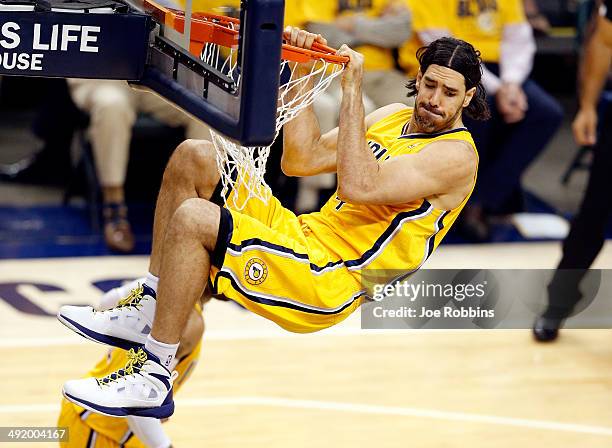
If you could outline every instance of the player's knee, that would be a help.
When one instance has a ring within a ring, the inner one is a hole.
[[[191,198],[182,202],[180,206],[176,210],[172,218],[172,222],[173,226],[177,231],[186,236],[196,234],[197,232],[197,228],[200,224],[201,217],[200,208],[201,206],[198,199]]]
[[[198,198],[191,198],[186,200],[178,207],[173,216],[172,221],[172,229],[179,237],[186,238],[192,238],[202,242],[206,248],[210,245],[208,243],[214,239],[218,230],[219,213],[219,207],[206,200]]]
[[[208,190],[212,193],[218,181],[218,173],[216,167],[215,151],[211,142],[204,140],[199,140],[187,139],[177,147],[172,156],[164,174],[164,180],[177,179],[188,179],[193,182],[195,187],[201,197],[207,198],[211,195],[207,196]]]

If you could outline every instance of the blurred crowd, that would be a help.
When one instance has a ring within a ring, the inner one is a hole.
[[[574,11],[571,26],[579,28],[579,35],[585,31],[578,20],[584,5],[595,4],[590,0],[559,1],[529,0],[318,0],[286,0],[285,24],[301,27],[326,37],[330,45],[336,48],[345,43],[365,55],[364,104],[367,112],[390,103],[401,102],[411,106],[414,98],[407,97],[406,81],[417,74],[416,50],[442,36],[453,36],[470,42],[481,52],[485,86],[492,116],[488,122],[465,121],[477,144],[481,160],[477,188],[464,212],[458,231],[469,241],[489,241],[491,220],[522,210],[521,177],[533,160],[544,150],[560,127],[564,115],[561,105],[545,88],[530,78],[536,54],[536,36],[548,35],[555,19],[541,12],[553,10],[551,4],[567,16],[570,8]],[[132,130],[139,114],[148,114],[167,126],[184,128],[185,138],[209,138],[207,126],[189,117],[156,96],[131,89],[124,81],[67,80],[64,100],[59,101],[55,92],[55,105],[64,109],[45,108],[42,134],[48,152],[72,144],[70,138],[58,138],[59,129],[49,125],[55,116],[74,117],[90,150],[98,181],[105,241],[112,250],[129,253],[134,246],[134,238],[128,217],[125,189]],[[271,187],[283,190],[279,195],[285,204],[299,213],[317,209],[334,189],[335,177],[329,174],[297,180],[284,178],[279,168],[280,148],[275,147],[269,162],[268,179]],[[316,101],[315,108],[323,132],[337,127],[340,102],[340,90],[337,84],[332,86]],[[6,176],[18,180],[22,172],[4,170]],[[235,7],[238,2],[217,0],[218,6]],[[142,171],[134,176],[147,176]]]

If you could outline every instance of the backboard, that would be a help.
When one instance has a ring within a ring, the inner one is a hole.
[[[206,122],[216,130],[244,146],[268,145],[274,140],[275,133],[283,25],[284,0],[176,0],[187,2],[184,6],[173,4],[171,0],[0,0],[0,75],[110,79],[125,80],[147,86],[190,114]],[[226,51],[233,51],[233,69],[215,63],[213,59],[201,60],[201,51],[220,30],[224,33]],[[232,31],[201,19],[203,13],[215,14],[219,21],[237,20]],[[163,6],[153,1],[164,1]]]
[[[183,11],[167,1],[163,5],[154,0],[143,0],[137,6],[148,14],[157,22],[159,29],[151,38],[149,58],[142,78],[139,82],[153,89],[183,109],[206,122],[215,129],[245,146],[257,146],[270,144],[274,138],[279,82],[284,5],[283,0],[203,0],[187,1]],[[230,71],[228,66],[222,63],[224,58],[202,60],[202,50],[211,39],[211,33],[222,33],[221,40],[225,42],[220,52],[228,54],[231,48],[236,66]],[[227,28],[215,26],[209,22],[199,19],[205,15],[214,15],[220,21],[240,19],[233,28],[234,34],[228,33]]]

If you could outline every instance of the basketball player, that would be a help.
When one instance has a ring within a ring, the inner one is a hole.
[[[292,332],[314,332],[342,321],[368,299],[360,278],[364,268],[416,271],[433,252],[466,203],[475,184],[478,158],[472,138],[462,123],[462,113],[484,120],[488,112],[481,80],[480,55],[469,43],[451,38],[442,38],[419,50],[420,73],[408,86],[408,95],[416,95],[415,109],[395,103],[365,116],[362,98],[363,57],[344,45],[337,53],[349,57],[342,79],[342,97],[339,127],[322,136],[311,107],[285,126],[282,166],[286,173],[298,177],[336,171],[339,187],[321,211],[297,217],[273,198],[266,204],[252,198],[242,212],[221,206],[213,145],[206,141],[182,143],[168,164],[157,204],[150,269],[145,285],[155,285],[159,276],[159,288],[150,287],[138,303],[139,324],[127,325],[123,318],[125,310],[117,309],[98,314],[89,307],[63,306],[58,314],[60,321],[73,330],[100,343],[136,347],[140,360],[130,372],[118,371],[118,380],[102,388],[94,378],[66,382],[63,392],[67,399],[85,408],[102,414],[166,417],[173,413],[172,387],[173,375],[168,367],[175,356],[180,334],[190,310],[210,279],[214,294],[221,294]],[[288,27],[286,37],[290,44],[309,49],[314,41],[325,43],[323,37]],[[139,345],[138,327],[153,324],[144,347]],[[240,187],[232,191],[230,195],[242,194]]]
[[[126,419],[113,418],[90,412],[82,407],[63,399],[57,426],[68,428],[70,438],[60,445],[65,448],[77,447],[98,448],[168,448],[172,446],[170,439],[162,427],[161,421],[154,418],[130,416]],[[201,304],[197,303],[190,315],[186,326],[181,335],[181,343],[175,362],[178,375],[173,387],[177,391],[192,373],[200,354],[204,324],[201,312]],[[138,355],[133,350],[129,352],[113,346],[88,374],[89,377],[100,378],[102,383],[110,383],[114,371],[125,367],[127,363],[133,364]],[[144,292],[144,286],[134,285],[135,292],[129,300],[124,300],[126,304],[136,297],[138,291]],[[107,293],[102,297],[101,310],[109,303],[111,294]]]

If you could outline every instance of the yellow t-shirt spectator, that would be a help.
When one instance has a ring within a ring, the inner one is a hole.
[[[285,7],[285,24],[304,28],[308,22],[332,23],[340,16],[360,13],[372,18],[380,16],[389,4],[399,0],[375,0],[367,1],[351,0],[342,2],[338,0],[319,0],[315,1],[299,0],[286,0]],[[395,68],[391,49],[368,45],[363,45],[354,49],[363,54],[365,58],[364,69],[369,70],[387,70]],[[403,4],[404,0],[400,0]]]
[[[428,30],[444,30],[454,37],[467,41],[480,51],[484,62],[498,63],[500,58],[500,51],[504,26],[526,22],[522,0],[434,0],[427,2],[420,0],[408,0],[412,14],[414,31],[412,39],[400,49],[400,64],[410,76],[415,76],[418,69],[418,63],[415,56],[416,51],[422,44],[417,33]]]

